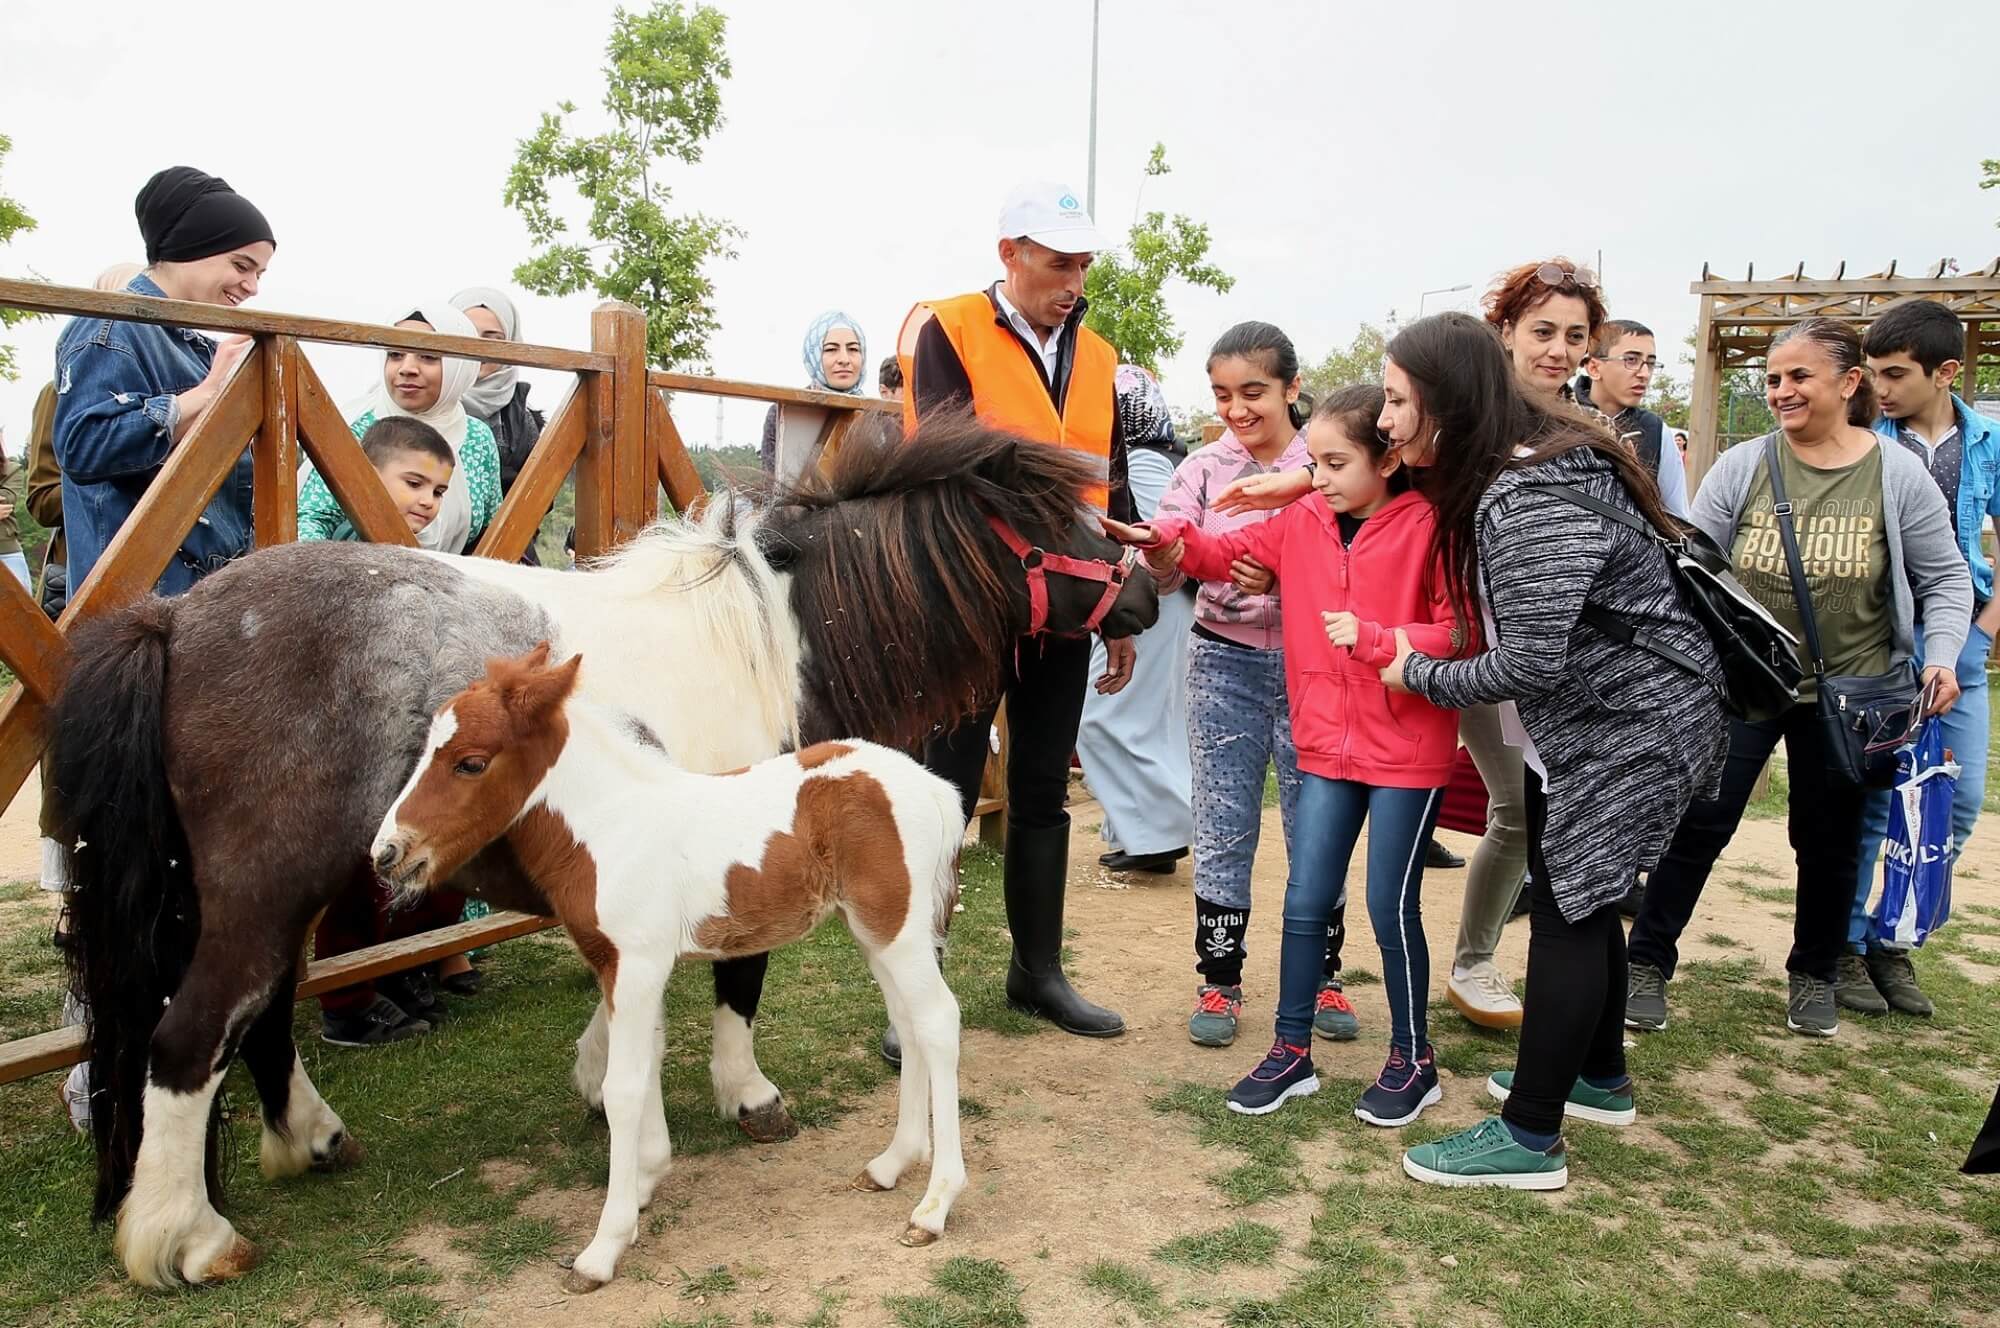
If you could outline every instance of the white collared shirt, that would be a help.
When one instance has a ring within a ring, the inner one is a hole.
[[[1060,326],[1052,329],[1046,342],[1009,299],[1002,281],[994,286],[994,294],[998,305],[1010,324],[1030,345],[1035,347],[1043,365],[1046,380],[1052,384],[1056,381],[1059,362],[1062,330]]]

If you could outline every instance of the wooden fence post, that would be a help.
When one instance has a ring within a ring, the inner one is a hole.
[[[605,301],[592,314],[592,349],[614,357],[612,370],[596,374],[591,385],[591,426],[578,472],[577,491],[578,555],[601,555],[637,534],[644,527],[647,487],[655,483],[655,470],[646,443],[646,321],[640,310],[623,302]]]
[[[253,521],[256,548],[295,541],[297,537],[297,476],[300,464],[300,447],[297,428],[297,343],[292,337],[260,337],[262,377],[262,417],[253,445]]]

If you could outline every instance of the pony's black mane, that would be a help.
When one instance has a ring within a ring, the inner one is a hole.
[[[1088,462],[1062,449],[1036,444],[962,418],[948,418],[925,426],[908,440],[856,439],[844,446],[824,477],[813,472],[774,492],[772,509],[759,531],[759,545],[774,563],[793,572],[792,603],[807,644],[804,740],[854,736],[909,749],[993,699],[1001,669],[1026,627],[1026,602],[1016,579],[1003,574],[1013,557],[990,529],[988,516],[1000,517],[1034,543],[1058,544],[1069,535],[1093,474]]]

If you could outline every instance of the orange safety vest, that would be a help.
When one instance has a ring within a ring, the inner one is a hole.
[[[1064,409],[1057,411],[1038,361],[1003,321],[987,292],[978,292],[914,306],[899,336],[898,355],[904,378],[904,419],[906,435],[914,433],[918,424],[914,353],[918,332],[934,319],[956,352],[972,386],[974,414],[982,423],[1037,441],[1070,448],[1092,458],[1100,481],[1086,488],[1083,497],[1101,511],[1108,511],[1111,444],[1115,417],[1116,351],[1102,337],[1086,328],[1077,328]]]

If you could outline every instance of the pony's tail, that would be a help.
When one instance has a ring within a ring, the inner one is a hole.
[[[932,924],[934,946],[941,956],[960,895],[959,864],[966,823],[959,792],[947,781],[932,776],[940,827],[939,861],[933,877]]]
[[[150,1044],[164,1005],[176,990],[191,957],[200,925],[184,831],[168,786],[163,737],[163,708],[173,607],[170,600],[152,597],[79,626],[72,635],[71,668],[49,716],[48,775],[56,813],[56,838],[71,861],[66,954],[73,994],[83,1007],[89,1033],[91,1110],[98,1169],[93,1215],[101,1221],[114,1215],[130,1187],[141,1141]],[[220,1192],[212,1116],[208,1166],[211,1201]]]

